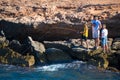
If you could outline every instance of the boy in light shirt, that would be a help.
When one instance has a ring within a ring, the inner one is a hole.
[[[104,53],[107,52],[108,54],[108,44],[107,43],[108,31],[106,28],[106,25],[104,23],[102,27],[103,27],[103,28],[101,32],[101,40],[102,46]]]

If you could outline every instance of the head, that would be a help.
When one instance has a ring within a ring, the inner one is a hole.
[[[86,21],[82,23],[84,24],[82,25],[87,25],[87,21]]]
[[[94,20],[98,20],[98,16],[94,16]]]
[[[106,24],[103,24],[102,27],[104,30],[106,28]]]

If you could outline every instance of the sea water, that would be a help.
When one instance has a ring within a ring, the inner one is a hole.
[[[101,71],[97,70],[96,66],[88,65],[84,62],[80,61],[74,61],[69,63],[53,64],[41,66],[40,65],[35,67],[30,68],[28,67],[22,67],[10,65],[6,65],[0,64],[0,80],[120,80],[120,73],[108,71]]]

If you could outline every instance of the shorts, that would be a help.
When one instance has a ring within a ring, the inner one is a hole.
[[[107,37],[101,39],[102,46],[103,46],[107,45]]]
[[[86,42],[87,40],[87,38],[89,38],[83,35],[82,36],[82,40],[83,38]]]
[[[100,31],[98,30],[96,31],[94,31],[92,35],[94,39],[95,38],[99,38],[100,36]]]

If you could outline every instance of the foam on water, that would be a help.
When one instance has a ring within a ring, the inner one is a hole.
[[[55,64],[44,66],[39,67],[41,66],[39,66],[35,68],[33,68],[37,71],[57,71],[61,69],[76,69],[80,68],[81,65],[85,64],[85,62],[79,61],[75,61],[71,63]]]
[[[73,61],[75,62],[68,63],[54,64],[42,66],[39,65],[39,66],[31,68],[27,67],[22,67],[10,65],[4,65],[0,64],[0,80],[120,80],[120,73],[115,73],[108,71],[100,72],[102,71],[97,70],[96,66],[88,65],[84,62],[80,61]]]

